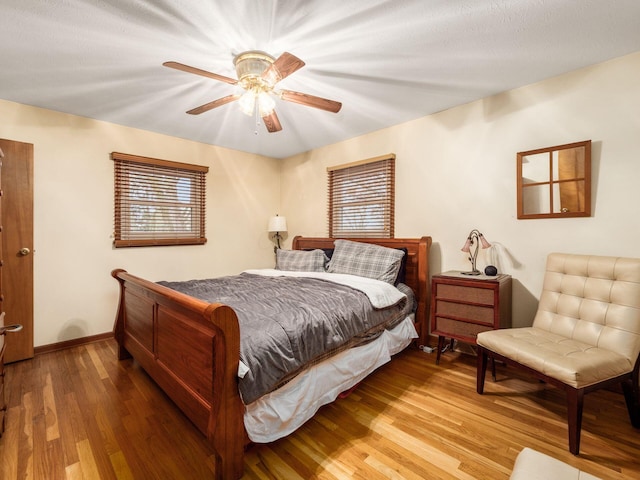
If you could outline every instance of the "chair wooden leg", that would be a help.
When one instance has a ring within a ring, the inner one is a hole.
[[[567,395],[568,419],[569,447],[570,452],[575,455],[579,455],[581,426],[584,398],[584,390],[582,389],[567,388],[566,391]]]
[[[640,394],[638,384],[632,379],[630,380],[626,380],[622,382],[622,386],[628,411],[629,416],[631,423],[634,428],[640,428]]]
[[[487,353],[482,347],[478,346],[477,359],[477,394],[483,394],[487,363]]]

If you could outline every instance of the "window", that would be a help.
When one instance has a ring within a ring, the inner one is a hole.
[[[335,238],[394,238],[395,160],[395,154],[388,155],[328,168],[329,198],[329,236]]]
[[[115,247],[204,244],[206,240],[205,235],[205,176],[208,171],[208,167],[168,161],[114,152],[111,154],[115,165],[115,238],[114,243]]]

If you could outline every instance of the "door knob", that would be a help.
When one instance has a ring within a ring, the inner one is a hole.
[[[1,327],[0,328],[0,335],[4,335],[7,332],[18,332],[22,330],[23,326],[20,324],[15,324],[13,325],[9,325]]]
[[[26,247],[24,247],[19,250],[19,254],[23,256],[30,254],[30,249]]]

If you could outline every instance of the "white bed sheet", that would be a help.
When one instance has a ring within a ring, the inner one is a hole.
[[[348,286],[364,293],[369,299],[375,308],[385,308],[396,304],[407,296],[394,286],[386,282],[370,278],[355,275],[324,272],[311,272],[291,271],[272,269],[258,269],[256,270],[246,270],[243,272],[258,275],[276,277],[283,277],[281,276],[304,278],[314,278]]]
[[[391,356],[403,350],[418,336],[414,326],[414,316],[410,315],[392,330],[386,330],[375,340],[367,344],[349,349],[313,366],[302,373],[279,389],[266,395],[246,406],[244,417],[244,422],[249,438],[255,443],[268,443],[288,435],[297,429],[314,415],[320,407],[334,401],[340,393],[354,386],[376,369],[390,361]]]

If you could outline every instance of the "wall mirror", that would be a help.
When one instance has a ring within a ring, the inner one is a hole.
[[[517,219],[558,218],[591,216],[591,140],[517,153]]]

